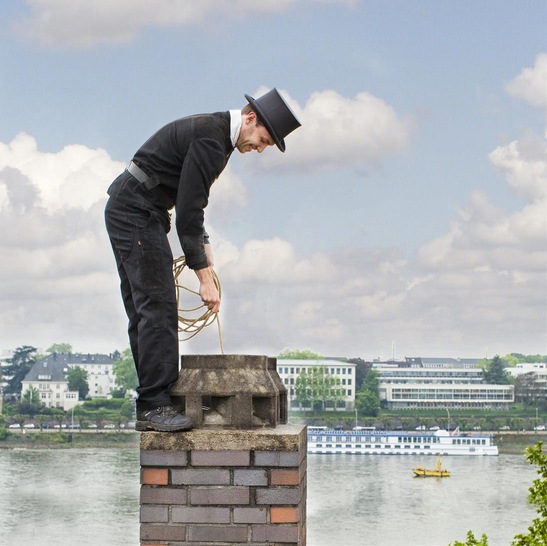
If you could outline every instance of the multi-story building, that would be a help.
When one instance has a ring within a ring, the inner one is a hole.
[[[68,411],[78,405],[78,391],[69,391],[68,381],[66,375],[68,369],[65,362],[48,357],[35,363],[22,382],[21,397],[23,399],[25,392],[31,389],[35,389],[38,393],[40,401],[43,405],[49,408],[58,407]]]
[[[435,408],[485,409],[507,409],[510,404],[514,402],[514,389],[512,385],[499,385],[487,384],[484,380],[482,369],[469,366],[469,362],[463,363],[456,359],[424,359],[410,358],[401,363],[373,363],[373,367],[379,374],[379,392],[381,401],[388,409]],[[471,361],[476,359],[466,359]]]
[[[506,368],[507,373],[515,379],[515,387],[518,393],[516,393],[517,401],[536,401],[547,397],[547,363],[519,363],[514,367]]]
[[[333,403],[326,402],[325,409],[330,410],[340,409],[353,410],[355,402],[355,369],[356,365],[352,363],[329,359],[319,360],[277,359],[277,370],[280,377],[287,389],[289,408],[296,410],[308,409],[301,406],[296,399],[295,387],[297,378],[303,371],[307,372],[311,368],[315,368],[319,367],[323,368],[323,373],[338,379],[339,388],[343,390],[343,395],[342,399],[335,408]]]
[[[88,354],[63,354],[53,353],[35,363],[23,381],[21,395],[31,388],[37,389],[41,402],[47,407],[60,407],[67,411],[78,405],[78,392],[69,390],[67,375],[70,368],[77,367],[84,369],[87,373],[90,397],[108,397],[115,386],[115,380],[113,372],[113,364],[115,360],[114,355]]]
[[[113,371],[113,365],[116,359],[117,355],[93,354],[69,354],[67,355],[56,355],[59,357],[63,357],[69,367],[79,367],[87,372],[89,391],[88,395],[92,398],[101,398],[108,397],[116,387],[115,378]]]

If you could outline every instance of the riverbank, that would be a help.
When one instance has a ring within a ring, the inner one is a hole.
[[[0,449],[44,449],[67,448],[121,448],[125,447],[130,448],[138,448],[139,445],[140,433],[134,431],[82,432],[78,431],[74,432],[65,432],[33,431],[31,432],[24,432],[10,433],[7,438],[0,441]]]
[[[547,440],[547,434],[544,432],[522,432],[518,433],[512,433],[494,434],[496,444],[500,454],[523,454],[525,449],[530,446],[534,445],[541,441],[545,443]]]
[[[10,433],[6,438],[0,441],[0,449],[44,449],[67,448],[110,448],[117,447],[138,448],[141,433],[134,431],[77,431],[73,432],[45,431],[27,431]],[[503,433],[494,433],[495,441],[501,454],[523,454],[526,448],[540,441],[547,442],[547,432],[505,432]]]

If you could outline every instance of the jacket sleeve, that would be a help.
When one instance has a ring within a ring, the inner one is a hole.
[[[180,177],[176,206],[176,229],[189,269],[201,269],[207,267],[207,258],[204,248],[204,210],[208,203],[210,187],[225,167],[227,160],[224,150],[218,141],[204,138],[194,141],[190,146],[186,155]]]

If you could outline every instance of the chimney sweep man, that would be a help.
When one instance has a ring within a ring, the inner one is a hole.
[[[141,146],[124,172],[117,177],[108,189],[109,198],[105,210],[106,227],[112,246],[121,283],[121,294],[129,322],[128,328],[129,340],[139,379],[136,430],[172,432],[192,429],[192,420],[174,408],[168,390],[178,377],[179,364],[178,345],[178,321],[176,291],[172,268],[173,256],[167,237],[170,227],[170,209],[176,209],[176,229],[188,267],[194,271],[200,283],[199,293],[202,300],[212,312],[219,312],[220,297],[212,275],[212,254],[204,225],[204,210],[208,203],[210,188],[225,167],[233,150],[243,153],[255,150],[260,154],[266,147],[275,145],[284,153],[286,136],[299,127],[300,123],[276,88],[256,99],[246,94],[247,103],[242,109],[189,116],[172,122],[160,129]]]

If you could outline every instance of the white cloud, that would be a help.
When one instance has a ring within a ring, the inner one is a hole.
[[[547,149],[537,141],[528,137],[523,141],[514,141],[493,151],[490,156],[493,165],[502,171],[511,187],[529,200],[523,208],[510,214],[492,205],[483,193],[473,192],[468,206],[459,211],[448,232],[424,245],[419,252],[420,265],[426,272],[428,281],[409,291],[409,300],[415,308],[427,313],[428,324],[440,332],[459,334],[470,346],[481,344],[481,339],[486,348],[494,339],[508,351],[521,351],[514,340],[519,339],[524,346],[528,343],[539,352],[546,350],[547,314]]]
[[[95,0],[91,2],[84,0],[25,0],[31,10],[28,16],[22,16],[14,26],[16,31],[25,38],[49,47],[90,48],[102,44],[113,44],[126,43],[135,39],[144,27],[178,27],[197,25],[209,28],[220,25],[225,21],[267,15],[287,10],[296,4],[296,0],[263,0],[259,2],[248,0],[198,0],[194,1],[168,0]],[[328,0],[328,3],[338,3],[350,7],[355,4],[355,0]],[[325,3],[325,0],[309,0],[313,2]]]
[[[217,226],[230,221],[241,210],[246,208],[249,199],[247,190],[242,180],[233,171],[228,165],[219,178],[214,184],[211,189],[209,203],[207,209],[207,216],[214,218]]]
[[[353,98],[346,98],[332,89],[313,93],[303,108],[293,99],[287,91],[279,89],[303,126],[287,136],[287,150],[286,154],[270,153],[268,149],[263,157],[251,159],[256,163],[285,170],[295,168],[306,171],[376,164],[387,156],[398,153],[407,146],[414,123],[412,119],[399,116],[393,108],[381,99],[365,92],[360,92]],[[255,96],[260,96],[267,89],[260,87]],[[299,151],[291,155],[291,149]]]
[[[536,56],[534,67],[530,68],[524,68],[519,76],[515,78],[507,84],[506,89],[511,95],[521,98],[529,102],[533,105],[547,111],[547,53],[541,53]]]
[[[39,152],[34,138],[21,132],[9,145],[0,143],[0,170],[10,167],[29,180],[27,187],[33,195],[27,195],[24,201],[12,195],[11,206],[35,206],[41,208],[48,214],[78,208],[88,209],[99,199],[105,195],[105,180],[111,180],[116,172],[123,170],[123,164],[113,162],[104,150],[92,150],[84,146],[78,145],[67,146],[56,154]],[[5,179],[0,206],[10,206],[4,195],[10,181]],[[24,183],[9,186],[12,192],[19,192]]]
[[[104,228],[103,211],[106,200],[106,190],[112,179],[123,169],[123,165],[114,161],[102,150],[94,150],[81,146],[68,146],[57,153],[41,153],[32,137],[21,133],[9,144],[0,143],[0,249],[2,257],[0,272],[0,322],[5,339],[22,344],[44,343],[44,345],[64,341],[81,343],[98,332],[107,340],[112,340],[111,332],[122,332],[121,307],[114,303],[118,286],[114,262]]]

